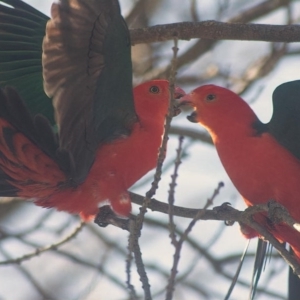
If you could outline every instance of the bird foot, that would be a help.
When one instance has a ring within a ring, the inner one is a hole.
[[[105,227],[109,225],[113,225],[122,229],[125,230],[129,231],[129,219],[120,218],[119,216],[115,214],[111,207],[108,205],[106,205],[101,207],[94,221],[94,223],[95,223],[101,227]]]
[[[271,200],[267,203],[268,207],[268,218],[273,221],[272,222],[273,224],[277,224],[283,222],[286,218],[287,215],[289,215],[289,213],[287,209],[279,203],[273,200]]]
[[[109,205],[104,205],[106,206],[102,206],[99,210],[99,212],[96,217],[94,221],[95,223],[101,227],[107,227],[110,223],[111,225],[111,219],[115,218],[116,216],[116,215],[113,211]]]
[[[219,206],[217,206],[213,207],[213,211],[218,212],[216,213],[222,212],[220,213],[225,212],[236,210],[231,206],[231,203],[229,202],[225,202]]]
[[[273,200],[271,200],[267,203],[268,207],[268,217],[272,222],[272,224],[286,223],[287,224],[291,227],[300,232],[300,224],[293,219],[289,212],[284,206],[277,202]]]

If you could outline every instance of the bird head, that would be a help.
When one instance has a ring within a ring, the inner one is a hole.
[[[228,123],[232,124],[232,126],[241,126],[238,124],[252,124],[256,117],[248,104],[235,93],[225,88],[213,85],[204,85],[195,89],[181,98],[179,106],[186,105],[192,106],[194,109],[193,113],[187,117],[189,121],[201,124],[211,132],[219,131],[224,126],[228,127]]]
[[[180,98],[180,106],[187,105],[193,107],[194,109],[193,113],[187,117],[190,122],[198,123],[199,121],[201,124],[201,115],[207,114],[210,111],[214,109],[217,105],[220,106],[218,99],[220,95],[220,88],[216,86],[212,85],[205,85],[197,88]]]
[[[135,108],[138,116],[142,116],[154,118],[161,117],[165,118],[165,117],[168,112],[170,93],[169,82],[166,80],[152,80],[138,85],[134,90]],[[185,95],[184,91],[180,88],[176,86],[174,93],[175,100]],[[180,110],[175,106],[173,114],[175,116],[179,114]]]

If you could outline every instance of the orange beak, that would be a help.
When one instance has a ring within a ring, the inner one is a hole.
[[[193,106],[193,101],[191,97],[191,94],[185,94],[180,98],[179,105],[179,106],[190,105],[188,106]]]
[[[186,94],[183,89],[179,88],[181,87],[176,86],[175,89],[175,99],[180,99],[186,95]]]

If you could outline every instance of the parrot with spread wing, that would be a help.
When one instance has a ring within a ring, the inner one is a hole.
[[[0,6],[0,36],[1,40],[0,61],[0,86],[10,85],[0,91],[0,155],[0,196],[16,196],[33,200],[38,205],[78,214],[85,220],[90,220],[97,214],[99,204],[109,202],[114,212],[126,217],[131,209],[131,201],[127,189],[145,174],[156,166],[157,156],[164,131],[164,120],[168,111],[170,94],[168,80],[155,80],[144,83],[132,89],[131,45],[128,28],[120,12],[118,0],[61,0],[51,6],[51,20],[20,0],[4,0],[13,7]],[[43,40],[42,68],[41,57],[42,29],[47,21],[46,34]],[[184,92],[177,87],[177,95],[181,96]],[[54,119],[57,126],[57,134],[53,131]],[[41,87],[44,83],[45,94]]]
[[[289,212],[296,222],[300,222],[300,192],[299,188],[300,174],[300,80],[284,83],[277,87],[273,94],[273,115],[269,123],[265,124],[261,122],[247,103],[236,94],[228,89],[212,85],[205,85],[197,88],[182,98],[180,103],[191,105],[196,110],[187,118],[192,122],[198,123],[207,129],[212,138],[221,161],[228,175],[248,206],[264,203],[274,200],[283,205]],[[258,213],[252,218],[266,228],[281,242],[289,243],[295,255],[300,263],[300,233],[295,229],[283,223],[275,223],[270,220],[266,213]],[[242,232],[248,239],[259,235],[250,227],[242,227]],[[290,295],[290,299],[299,299],[299,291],[296,298]]]

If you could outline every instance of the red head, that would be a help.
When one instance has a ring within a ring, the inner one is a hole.
[[[226,128],[237,130],[245,125],[249,127],[256,119],[256,117],[254,113],[247,103],[236,94],[228,89],[212,85],[205,85],[195,89],[190,93],[181,98],[180,103],[182,104],[188,104],[194,107],[195,111],[187,118],[192,122],[197,122],[201,124],[210,131],[211,134],[217,135]]]
[[[151,118],[155,119],[162,118],[164,119],[168,111],[170,97],[169,82],[166,80],[152,80],[147,82],[146,82],[139,85],[134,88],[134,96],[135,106],[136,112],[139,117],[146,118]],[[184,92],[179,88],[175,88],[175,98],[183,96]]]

